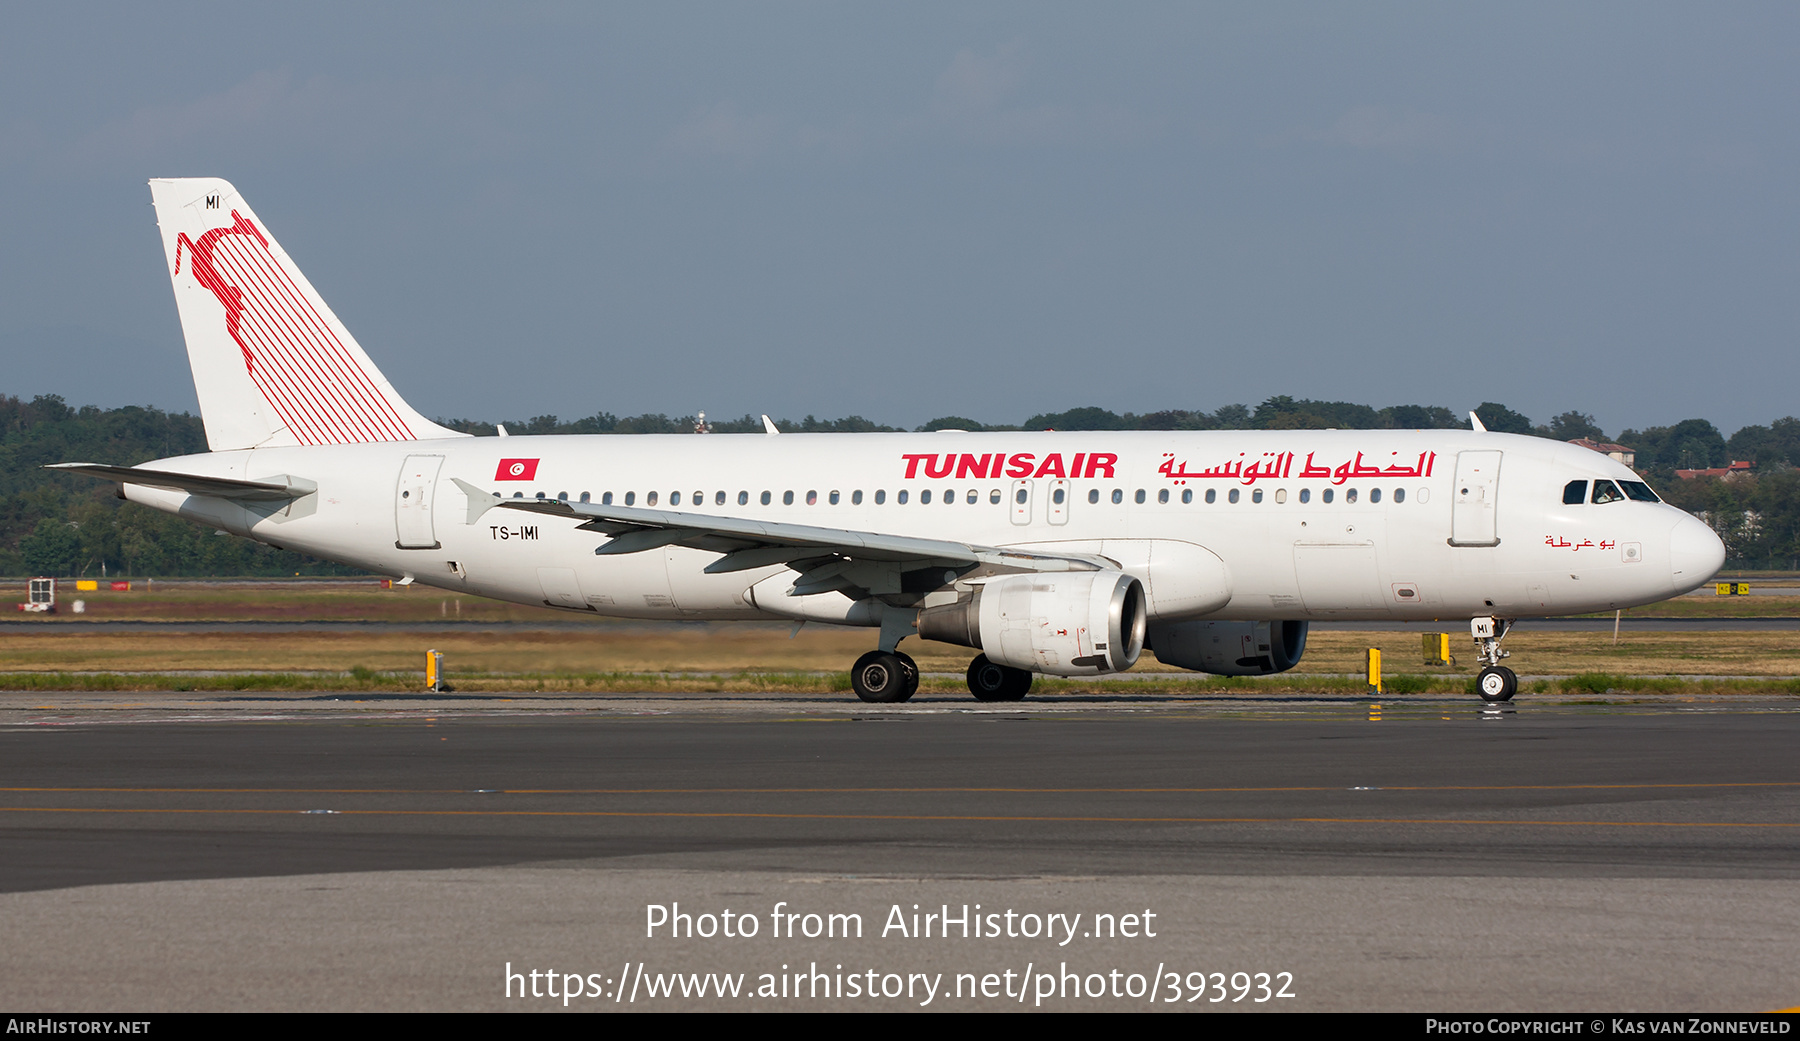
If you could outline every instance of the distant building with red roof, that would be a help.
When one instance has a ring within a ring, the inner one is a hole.
[[[1678,469],[1674,471],[1676,476],[1681,479],[1691,479],[1703,477],[1714,477],[1724,479],[1728,479],[1735,475],[1747,473],[1755,466],[1752,461],[1733,460],[1727,467],[1700,469]]]
[[[1601,442],[1588,438],[1571,439],[1568,443],[1589,449],[1609,457],[1629,468],[1634,468],[1635,460],[1635,451],[1625,446],[1613,443]]]

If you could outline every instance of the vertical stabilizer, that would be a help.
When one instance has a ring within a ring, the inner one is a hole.
[[[405,441],[462,436],[428,421],[402,399],[231,185],[217,178],[153,179],[150,183],[209,445],[215,451],[260,447]]]

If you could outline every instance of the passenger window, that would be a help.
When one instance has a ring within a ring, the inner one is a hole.
[[[1403,503],[1405,500],[1405,490],[1402,488],[1396,488],[1393,492],[1393,501],[1396,503]]]
[[[1322,502],[1328,504],[1334,501],[1334,489],[1327,488],[1322,490]]]
[[[584,503],[590,503],[590,493],[585,491],[580,494],[579,502]]]
[[[1346,489],[1345,498],[1346,503],[1355,503],[1358,499],[1358,491],[1354,488]]]
[[[682,494],[678,491],[673,491],[669,499],[670,505],[679,505],[682,500]]]
[[[999,489],[991,489],[989,496],[989,500],[991,504],[998,504],[1001,502],[1002,494]]]
[[[863,500],[863,492],[859,489],[854,491],[853,492],[851,498],[852,505],[861,505]]]
[[[765,489],[760,496],[760,504],[766,506],[771,505],[771,492]]]
[[[932,491],[928,489],[921,491],[920,498],[921,504],[930,504],[932,500]]]
[[[629,506],[634,505],[636,496],[634,491],[628,491],[625,495],[625,505]]]
[[[646,506],[655,506],[658,502],[658,492],[652,491],[646,495]]]
[[[1088,496],[1088,502],[1091,504],[1098,504],[1100,497],[1100,493],[1098,489],[1090,489]]]
[[[1158,500],[1159,504],[1165,504],[1169,502],[1170,497],[1168,489],[1160,489],[1158,493]]]
[[[1607,503],[1624,500],[1624,496],[1613,482],[1603,480],[1594,482],[1591,501],[1596,504]]]
[[[697,507],[704,503],[704,492],[696,490],[692,495],[690,502]]]
[[[1583,480],[1575,480],[1567,483],[1564,488],[1562,500],[1563,504],[1582,504],[1586,497],[1587,482]]]
[[[1181,497],[1182,504],[1191,504],[1193,500],[1193,493],[1192,489],[1183,489]]]
[[[979,497],[979,492],[975,489],[970,489],[967,493],[966,498],[966,502],[972,505],[978,503]],[[1061,492],[1057,493],[1060,497]]]
[[[1277,489],[1274,494],[1274,501],[1279,504],[1286,502],[1287,496],[1286,489]]]
[[[1212,504],[1216,502],[1216,489],[1208,489],[1205,494],[1205,503]]]
[[[609,491],[602,494],[601,503],[604,505],[611,505],[613,502],[613,493]]]
[[[1301,489],[1298,498],[1300,503],[1305,504],[1310,502],[1311,496],[1310,489]]]
[[[1261,503],[1263,499],[1263,490],[1259,488],[1252,491],[1252,503]]]
[[[1015,494],[1015,502],[1019,504],[1024,504],[1027,502],[1028,492],[1023,488],[1019,488]]]
[[[838,505],[840,501],[840,492],[837,490],[832,490],[829,494],[828,499],[830,505]]]
[[[1371,503],[1379,503],[1381,500],[1381,488],[1375,488],[1371,490],[1370,499]]]
[[[902,505],[906,504],[910,495],[907,490],[903,489],[896,494],[896,503]]]
[[[1234,504],[1240,501],[1240,489],[1234,488],[1229,490],[1227,498],[1230,503]]]
[[[785,505],[791,506],[794,501],[794,492],[791,490],[784,491],[782,502]]]
[[[1052,497],[1054,505],[1061,505],[1065,502],[1066,494],[1065,489],[1059,487],[1054,490]]]
[[[748,492],[745,490],[740,490],[737,497],[737,503],[741,506],[747,505],[748,501]]]
[[[886,495],[885,490],[879,489],[874,493],[874,502],[877,506],[885,503]]]
[[[1123,501],[1123,493],[1121,489],[1114,489],[1111,494],[1111,500],[1113,504],[1121,504]]]
[[[815,490],[808,490],[805,497],[806,505],[813,506],[817,504],[818,494]]]
[[[944,503],[948,505],[953,504],[956,500],[956,494],[954,489],[945,489],[943,497]]]

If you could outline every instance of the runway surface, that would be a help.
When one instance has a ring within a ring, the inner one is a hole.
[[[558,1000],[504,996],[505,963],[594,977],[574,1007],[919,1007],[918,998],[782,997],[624,999],[618,980],[660,971],[757,973],[816,962],[903,974],[1013,973],[1039,991],[1045,964],[1155,978],[1155,970],[1291,973],[1295,998],[1161,1002],[1157,1008],[1757,1010],[1800,1005],[1800,771],[1800,700],[1582,702],[1529,696],[1502,712],[1468,699],[1052,697],[1000,708],[951,697],[881,708],[835,698],[590,696],[545,698],[0,694],[0,914],[11,940],[0,959],[0,998],[14,1008],[562,1008]],[[942,939],[879,934],[892,909],[959,912],[963,903],[1026,915],[1138,914],[1136,937]],[[732,907],[762,923],[756,938],[645,936],[650,903],[699,913]],[[771,936],[778,901],[793,909],[861,915],[862,939]],[[1122,995],[1055,997],[1042,1008],[1149,1007]],[[1018,999],[971,995],[926,1008],[1018,1007]]]

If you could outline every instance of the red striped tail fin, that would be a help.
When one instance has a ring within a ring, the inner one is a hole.
[[[156,179],[150,182],[210,448],[215,451],[260,447],[406,441],[462,436],[427,420],[403,400],[236,191],[222,178]]]

